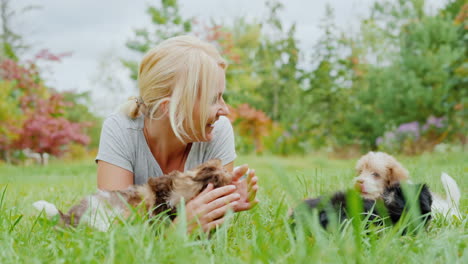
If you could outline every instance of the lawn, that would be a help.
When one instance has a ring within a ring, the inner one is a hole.
[[[261,203],[253,210],[230,216],[228,222],[208,237],[201,235],[188,236],[183,230],[183,226],[169,227],[164,224],[152,226],[137,217],[131,221],[114,225],[108,233],[102,233],[86,227],[61,229],[54,226],[54,222],[37,215],[31,204],[35,201],[43,199],[56,204],[60,208],[66,210],[85,195],[95,191],[95,163],[91,160],[69,163],[54,162],[46,167],[35,166],[23,167],[0,165],[0,191],[5,191],[0,204],[0,263],[208,263],[353,263],[357,262],[368,263],[374,262],[385,263],[468,263],[468,221],[466,217],[459,221],[432,220],[425,231],[412,235],[400,236],[393,227],[370,232],[353,232],[352,224],[345,226],[344,230],[327,232],[319,228],[314,229],[310,237],[300,231],[290,232],[287,214],[288,208],[295,206],[300,199],[328,193],[349,187],[354,176],[354,160],[333,160],[322,154],[303,157],[247,156],[239,157],[237,164],[247,163],[258,172],[260,184],[259,199]],[[462,193],[461,209],[465,217],[468,211],[468,200],[465,194],[468,189],[468,153],[440,153],[409,157],[397,157],[408,169],[414,182],[427,182],[433,191],[444,193],[439,178],[443,170],[457,180]]]

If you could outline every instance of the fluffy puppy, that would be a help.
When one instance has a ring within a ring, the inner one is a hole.
[[[368,221],[383,225],[386,217],[388,217],[392,224],[396,224],[406,212],[416,205],[419,214],[423,216],[422,220],[426,223],[431,217],[432,196],[428,188],[425,184],[413,184],[402,187],[399,182],[386,188],[380,198],[376,200],[359,197],[362,201],[363,209],[360,214],[367,217]],[[304,212],[308,213],[314,210],[318,211],[319,222],[323,228],[327,228],[332,218],[342,222],[346,219],[350,218],[350,211],[349,206],[350,202],[347,198],[346,192],[338,192],[330,197],[321,197],[305,200],[293,212],[292,216],[293,220],[299,213]],[[417,205],[411,202],[417,197]]]
[[[370,152],[357,160],[356,169],[358,176],[354,179],[355,187],[361,194],[363,198],[370,199],[377,199],[384,192],[385,188],[401,181],[409,181],[409,173],[395,158],[388,154],[383,152]],[[441,180],[446,192],[446,199],[432,192],[433,199],[432,208],[433,213],[439,213],[445,215],[455,215],[460,217],[458,208],[460,197],[460,191],[456,182],[450,176],[445,173],[442,173]]]
[[[384,191],[386,187],[390,186],[401,181],[405,181],[409,179],[409,173],[394,157],[382,152],[370,152],[357,160],[356,169],[358,175],[354,180],[356,189],[361,193],[361,196],[367,199],[378,199]]]
[[[134,185],[124,190],[116,191],[104,191],[100,190],[96,193],[88,196],[81,200],[80,203],[72,207],[66,214],[57,209],[54,205],[45,201],[37,201],[32,205],[41,212],[43,209],[48,217],[59,215],[61,224],[76,226],[82,222],[101,231],[107,231],[115,218],[121,218],[125,219],[130,216],[135,209],[142,213],[146,214],[151,218],[166,211],[172,219],[175,218],[176,208],[182,197],[186,201],[190,200],[202,191],[209,183],[213,184],[215,188],[229,184],[232,180],[232,174],[223,167],[220,160],[215,159],[207,162],[190,171],[184,172],[175,171],[163,176],[149,178],[147,183],[142,185]]]

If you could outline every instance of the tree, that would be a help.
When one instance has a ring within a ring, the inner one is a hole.
[[[198,37],[211,43],[219,49],[221,54],[227,61],[229,66],[226,75],[227,89],[225,95],[225,100],[230,104],[234,106],[246,103],[253,105],[263,100],[256,90],[262,79],[262,75],[258,74],[259,69],[255,59],[260,48],[261,42],[261,25],[258,23],[249,23],[242,18],[235,20],[232,26],[228,26],[220,24],[203,25],[198,21],[199,28],[203,30],[194,32]]]
[[[350,129],[359,133],[355,136],[362,141],[365,147],[376,148],[376,139],[387,131],[393,129],[401,124],[416,121],[422,123],[430,116],[445,117],[451,121],[456,113],[456,107],[466,96],[466,89],[462,89],[464,79],[457,76],[454,66],[466,60],[466,44],[463,40],[464,33],[460,34],[461,26],[454,24],[453,19],[438,15],[427,15],[424,11],[424,1],[415,0],[380,3],[374,7],[374,13],[372,18],[364,21],[367,25],[372,25],[373,29],[365,32],[365,38],[361,38],[363,46],[378,47],[377,43],[387,43],[386,50],[392,51],[385,55],[382,50],[370,49],[374,52],[365,56],[383,58],[375,64],[367,64],[366,72],[358,86],[353,84],[353,95],[358,103],[354,107],[354,111],[350,111],[346,119],[350,121]],[[383,36],[389,41],[381,41]]]
[[[41,154],[42,163],[44,163],[44,154],[47,153],[56,156],[62,155],[66,150],[66,146],[72,142],[74,142],[85,145],[89,143],[90,139],[87,135],[81,132],[83,127],[89,125],[86,123],[74,123],[64,117],[64,109],[67,105],[61,94],[55,93],[46,99],[37,99],[30,103],[36,106],[32,109],[26,109],[27,120],[25,122],[20,133],[20,137],[15,144],[17,148],[22,149],[28,148],[37,153]]]
[[[69,102],[65,101],[63,95],[45,86],[41,78],[37,67],[34,60],[21,64],[11,59],[5,59],[0,62],[0,76],[2,84],[0,94],[4,99],[7,104],[2,104],[8,114],[4,116],[0,115],[0,130],[9,132],[0,138],[0,149],[3,153],[3,157],[10,162],[10,156],[12,151],[28,148],[41,154],[47,153],[58,156],[62,154],[66,151],[66,145],[72,142],[76,142],[80,144],[89,144],[89,137],[81,131],[90,124],[83,122],[73,122],[66,118],[66,108],[73,105]],[[47,52],[41,52],[34,58],[39,59],[51,59],[56,60],[61,57]]]
[[[10,81],[2,80],[0,82],[0,151],[1,155],[0,158],[10,162],[11,151],[13,143],[18,140],[20,131],[24,121],[24,117],[22,111],[18,107],[18,102],[16,97],[14,93],[14,83]]]
[[[10,59],[17,60],[20,53],[29,48],[29,47],[24,41],[21,35],[15,32],[12,25],[16,16],[20,13],[24,13],[39,8],[38,6],[29,5],[19,10],[13,10],[10,4],[12,0],[0,0],[0,13],[1,29],[0,40],[2,46],[1,48],[0,55]]]
[[[298,67],[299,55],[299,51],[295,37],[295,24],[291,25],[290,29],[284,30],[279,17],[279,12],[283,7],[280,3],[272,1],[267,4],[269,8],[269,15],[266,20],[262,25],[263,30],[271,32],[271,34],[263,35],[261,40],[261,44],[255,58],[257,71],[261,77],[261,82],[256,88],[256,92],[263,98],[262,102],[258,102],[259,108],[267,113],[274,121],[278,121],[284,124],[288,123],[292,124],[297,117],[295,107],[295,103],[300,96],[300,86],[302,74]]]
[[[64,102],[63,118],[69,121],[74,128],[75,126],[75,134],[79,131],[83,131],[82,135],[73,135],[69,138],[78,140],[73,141],[86,146],[91,149],[97,149],[99,145],[102,119],[94,115],[90,110],[89,105],[92,105],[90,92],[75,93],[75,92],[68,91],[61,94]],[[88,136],[90,140],[84,140],[84,135]]]
[[[178,35],[185,34],[191,31],[192,27],[192,19],[183,19],[179,11],[179,6],[177,0],[160,0],[160,6],[149,6],[147,9],[147,13],[150,17],[152,23],[149,29],[144,28],[135,30],[135,37],[127,42],[127,48],[136,52],[144,54],[145,53],[165,39]],[[138,62],[131,60],[122,60],[123,64],[131,71],[131,78],[136,80],[138,75]]]
[[[230,113],[229,117],[231,121],[235,126],[239,135],[249,140],[248,144],[254,147],[254,151],[257,153],[264,153],[264,137],[268,136],[270,132],[272,124],[271,119],[267,117],[265,113],[261,111],[259,111],[245,103],[240,105],[236,108],[230,107]]]
[[[352,78],[352,69],[354,65],[359,60],[352,55],[348,55],[350,50],[342,39],[341,33],[336,27],[334,23],[334,16],[333,11],[330,6],[327,6],[326,13],[321,26],[324,33],[313,48],[314,52],[312,56],[311,64],[315,66],[307,75],[307,79],[309,83],[308,87],[303,91],[302,102],[303,107],[309,110],[308,115],[304,117],[301,126],[301,130],[309,131],[306,136],[313,138],[313,143],[316,147],[331,146],[336,147],[340,145],[348,143],[347,138],[346,131],[341,128],[346,121],[344,114],[348,112],[351,101],[351,88],[349,84]]]

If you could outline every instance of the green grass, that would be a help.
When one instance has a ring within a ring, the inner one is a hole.
[[[468,219],[450,222],[437,219],[431,222],[426,230],[415,235],[401,236],[394,227],[370,233],[354,232],[353,225],[347,225],[342,232],[335,231],[327,232],[317,227],[315,221],[311,221],[312,235],[308,236],[299,230],[293,233],[288,228],[287,208],[293,207],[303,198],[329,193],[349,187],[354,176],[354,160],[330,160],[325,156],[316,155],[304,157],[241,156],[236,164],[247,163],[256,170],[260,181],[259,198],[261,202],[255,209],[232,216],[226,224],[208,238],[204,236],[187,236],[181,227],[170,228],[165,225],[153,227],[140,220],[114,225],[107,234],[85,227],[61,229],[56,227],[36,212],[31,205],[34,201],[45,199],[66,210],[85,195],[94,192],[96,184],[94,161],[90,161],[66,164],[54,163],[46,167],[33,166],[27,167],[0,166],[0,263],[244,263],[356,263],[468,263]],[[447,154],[428,154],[416,157],[397,157],[409,170],[414,182],[427,182],[433,191],[444,193],[439,178],[443,170],[457,180],[462,192],[461,207],[463,214],[467,215],[468,201],[466,194],[468,187],[468,153],[451,153]],[[3,198],[1,192],[6,189]]]

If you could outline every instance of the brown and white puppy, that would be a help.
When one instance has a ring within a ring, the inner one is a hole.
[[[401,181],[409,181],[409,173],[395,158],[388,154],[383,152],[369,152],[357,161],[356,168],[358,175],[354,180],[356,189],[360,192],[362,197],[368,199],[376,199],[381,196],[386,188]],[[447,215],[461,217],[460,212],[458,208],[461,195],[457,183],[447,173],[442,173],[441,180],[446,192],[446,199],[436,193],[430,192],[433,198],[432,207],[432,212],[441,214],[447,217]]]
[[[386,187],[390,186],[401,181],[409,180],[409,172],[392,156],[382,152],[370,152],[357,160],[356,169],[358,175],[354,180],[356,188],[360,191],[363,198],[370,199],[378,199],[384,191]]]
[[[163,212],[168,212],[171,218],[175,218],[176,208],[183,197],[186,202],[190,200],[202,191],[209,183],[213,184],[215,188],[229,184],[232,180],[232,174],[223,167],[220,160],[216,159],[207,162],[190,171],[184,172],[175,171],[163,176],[149,178],[147,183],[142,185],[134,185],[124,190],[116,191],[104,191],[100,190],[96,193],[88,196],[81,200],[80,203],[74,206],[65,214],[58,210],[55,205],[42,200],[34,203],[33,206],[40,211],[44,210],[48,217],[52,217],[56,215],[60,215],[60,222],[66,225],[76,226],[83,223],[102,231],[107,231],[115,218],[127,219],[136,208],[141,213],[147,214],[151,218]]]

